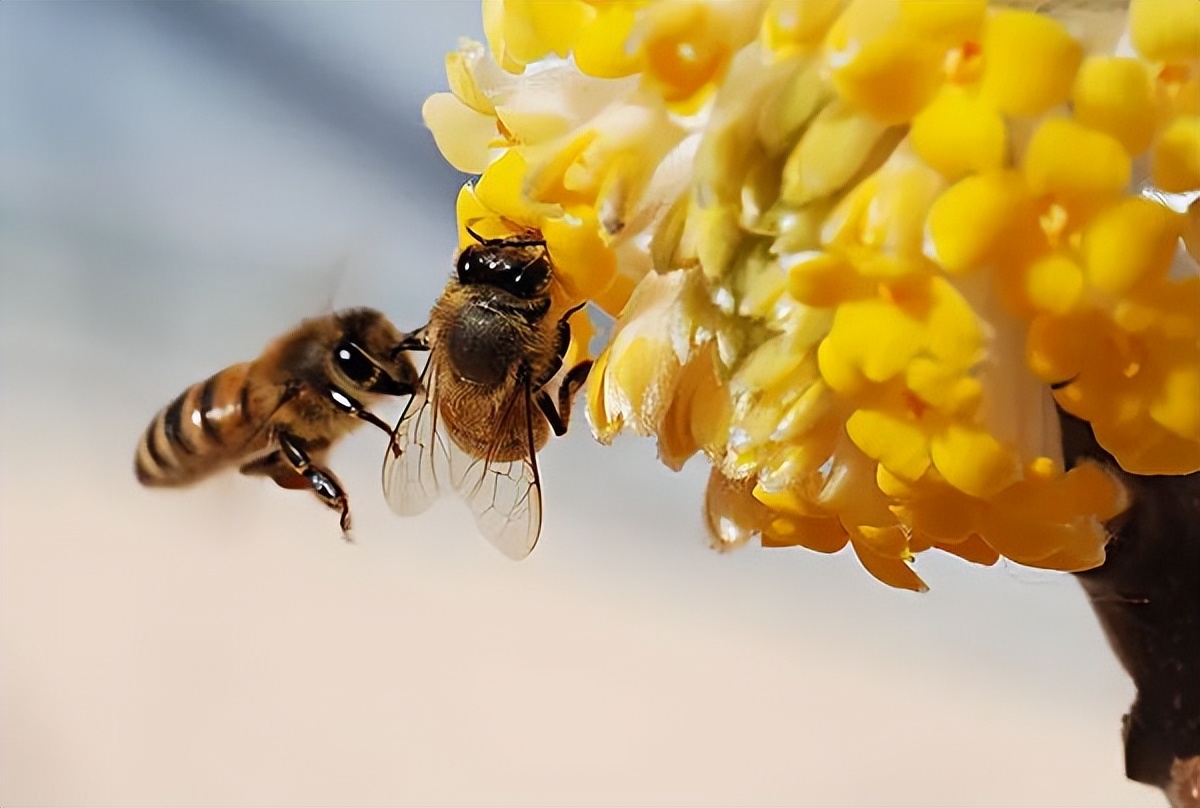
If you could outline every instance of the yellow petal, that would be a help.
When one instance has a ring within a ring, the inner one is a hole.
[[[803,353],[793,350],[793,346],[786,335],[782,334],[757,346],[750,355],[743,360],[732,382],[735,390],[739,392],[745,391],[754,394],[782,388],[790,381],[792,377],[804,369],[806,358]]]
[[[1020,478],[1021,469],[1016,457],[989,433],[981,429],[956,425],[952,425],[933,436],[930,446],[931,458],[938,471],[947,482],[966,494],[985,498],[993,495]]]
[[[801,445],[806,448],[820,443],[820,437],[817,432],[829,432],[829,422],[833,420],[832,411],[833,399],[827,386],[818,381],[811,382],[788,408],[772,434],[773,440],[786,441],[798,441],[801,437],[806,438]],[[819,453],[826,456],[826,450]],[[796,462],[806,459],[802,456]],[[815,465],[823,463],[823,459]]]
[[[924,268],[924,224],[932,202],[946,189],[946,183],[941,175],[913,157],[905,148],[893,154],[874,176],[878,181],[878,190],[865,210],[858,238],[867,249],[897,264],[897,269],[882,274],[889,277]],[[880,271],[868,271],[857,262],[864,274],[879,277]]]
[[[1196,312],[1200,310],[1200,277],[1194,274],[1177,280],[1139,285],[1113,307],[1112,319],[1120,328],[1132,334],[1151,330],[1165,340],[1178,340],[1185,344],[1196,341],[1200,327]]]
[[[848,533],[838,520],[832,517],[798,516],[785,516],[772,521],[764,533],[761,544],[766,547],[802,546],[820,553],[835,553],[844,548],[849,540]]]
[[[1192,74],[1188,77],[1178,81],[1162,81],[1160,72],[1160,84],[1166,96],[1167,103],[1167,114],[1179,116],[1186,115],[1200,115],[1200,76]]]
[[[468,183],[462,186],[456,199],[456,218],[459,230],[458,247],[462,249],[478,242],[468,231],[468,227],[483,239],[503,238],[521,231],[519,227],[514,227],[501,216],[483,204],[479,199],[472,184]]]
[[[828,33],[825,46],[837,58],[854,52],[867,42],[884,34],[898,24],[904,0],[850,0],[842,14],[835,20]]]
[[[1147,66],[1137,59],[1104,56],[1095,56],[1085,60],[1076,78],[1073,94],[1073,116],[1083,125],[1110,135],[1119,141],[1130,155],[1139,154],[1149,146],[1154,133],[1157,114],[1154,82]]]
[[[787,489],[769,489],[760,483],[755,484],[752,489],[753,495],[756,500],[772,510],[775,514],[793,517],[817,517],[822,515],[821,509],[815,506],[795,490]],[[843,536],[846,531],[842,530]]]
[[[756,135],[768,153],[774,155],[791,148],[803,127],[813,119],[821,109],[829,103],[832,92],[825,77],[820,73],[819,66],[815,62],[794,70],[792,76],[781,85],[775,95],[766,102],[754,105],[759,107]],[[746,157],[744,150],[744,138],[730,137],[726,157],[731,164]],[[806,7],[810,0],[801,0]]]
[[[738,480],[727,478],[717,467],[711,470],[705,492],[704,515],[710,536],[710,546],[719,552],[727,552],[746,545],[755,538],[761,538],[774,516],[768,508],[754,498],[751,493],[754,484],[752,479]]]
[[[654,17],[642,45],[645,61],[645,75],[653,78],[658,89],[667,102],[684,102],[710,83],[715,81],[728,65],[731,55],[730,47],[708,28],[710,9],[698,3],[660,3],[649,8]]]
[[[1186,250],[1194,262],[1200,265],[1200,196],[1192,201],[1184,216],[1182,239]]]
[[[1032,565],[1040,568],[1073,573],[1095,569],[1103,564],[1106,558],[1104,543],[1109,535],[1104,526],[1099,524],[1092,524],[1070,531],[1081,536],[1075,543],[1077,547],[1055,552]]]
[[[1111,136],[1089,129],[1069,120],[1056,118],[1045,121],[1031,137],[1022,170],[1033,193],[1051,193],[1100,199],[1117,195],[1128,186],[1131,173],[1131,161],[1119,142]]]
[[[883,557],[867,547],[860,541],[854,539],[851,543],[860,562],[869,573],[879,580],[893,587],[918,592],[929,591],[927,586],[905,561]]]
[[[880,188],[880,175],[876,172],[860,181],[837,203],[820,224],[819,238],[822,245],[847,249],[862,242],[862,235],[867,218]]]
[[[961,368],[929,357],[917,357],[908,365],[905,375],[905,383],[909,390],[923,401],[952,416],[961,415],[966,416],[976,411],[982,398],[983,389],[980,381],[964,374]]]
[[[1029,267],[1026,277],[1026,293],[1033,308],[1057,314],[1064,314],[1072,310],[1080,300],[1084,286],[1084,274],[1079,265],[1067,255],[1060,253],[1050,253],[1036,259]]]
[[[943,277],[936,277],[930,280],[928,288],[928,308],[923,313],[925,320],[925,344],[929,354],[951,366],[966,370],[983,358],[983,330],[973,308],[951,283]],[[926,302],[920,298],[914,305],[923,306]]]
[[[671,469],[678,470],[700,448],[714,453],[727,442],[731,408],[729,394],[719,375],[714,346],[710,343],[701,348],[682,369],[662,425],[658,431],[660,460]]]
[[[1123,469],[1131,473],[1145,475],[1186,475],[1200,470],[1200,441],[1183,438],[1151,419],[1146,419],[1131,429],[1124,424],[1103,422],[1093,424],[1098,443],[1115,457]]]
[[[1044,382],[1054,384],[1071,380],[1081,372],[1091,345],[1091,321],[1085,317],[1062,317],[1045,315],[1037,317],[1031,322],[1027,339],[1026,360],[1031,371]]]
[[[992,106],[956,87],[946,86],[938,95],[913,121],[910,138],[914,150],[924,161],[947,177],[955,179],[966,174],[1001,168],[1006,157],[1007,139],[1005,123]]]
[[[503,69],[512,73],[522,73],[525,64],[513,58],[508,52],[506,40],[507,17],[506,0],[482,0],[482,16],[485,35],[490,50],[496,60]]]
[[[534,199],[562,204],[585,204],[592,199],[591,195],[578,193],[566,186],[566,175],[598,137],[598,132],[589,128],[571,134],[569,138],[554,141],[544,145],[523,150],[533,161],[534,168],[523,182],[529,196]]]
[[[1137,283],[1162,277],[1170,267],[1180,232],[1178,216],[1166,207],[1143,197],[1125,199],[1103,211],[1089,226],[1084,234],[1083,251],[1088,283],[1097,290],[1112,296],[1121,296]]]
[[[623,346],[619,355],[610,357],[605,377],[606,399],[610,401],[629,401],[628,413],[634,417],[633,426],[641,431],[652,431],[668,401],[647,401],[648,392],[664,384],[664,360],[668,361],[663,344],[652,336],[637,335],[630,338]]]
[[[448,53],[446,59],[447,84],[450,90],[460,101],[481,114],[490,115],[494,114],[494,104],[478,84],[476,71],[487,57],[481,44],[470,40],[460,43],[459,49]]]
[[[488,39],[494,53],[503,54],[504,61],[524,65],[538,61],[552,52],[565,56],[582,26],[594,13],[587,4],[573,0],[556,0],[552,3],[541,0],[504,0],[498,3],[493,0],[484,5],[484,21]]]
[[[458,170],[468,174],[481,174],[487,166],[490,154],[490,144],[497,134],[495,119],[471,109],[450,93],[437,93],[428,97],[422,107],[423,120],[432,133],[439,149],[448,162]]]
[[[843,304],[837,309],[831,330],[821,347],[823,352],[827,348],[831,355],[821,355],[821,372],[825,374],[827,360],[843,363],[860,371],[868,379],[874,382],[884,382],[898,375],[923,346],[923,330],[919,322],[893,305],[879,299]],[[826,381],[833,385],[835,380],[827,377]]]
[[[641,52],[635,49],[631,52],[626,46],[636,21],[635,9],[625,3],[611,3],[599,8],[597,17],[582,31],[574,49],[574,59],[580,71],[586,75],[602,78],[616,78],[630,75],[638,71],[641,65]]]
[[[830,307],[852,299],[863,297],[873,292],[873,285],[856,272],[844,258],[825,252],[813,252],[798,256],[788,270],[788,291],[793,298],[806,305],[817,307]]]
[[[912,559],[912,554],[908,531],[901,525],[896,523],[893,518],[888,518],[886,525],[862,524],[848,525],[852,539],[863,548],[871,550],[883,558],[908,561]],[[895,516],[888,511],[889,517]]]
[[[611,283],[604,289],[593,296],[592,301],[612,317],[616,317],[620,315],[628,302],[639,280],[618,271],[613,277]]]
[[[1155,185],[1162,190],[1173,193],[1200,190],[1200,116],[1192,115],[1180,117],[1168,127],[1154,153],[1152,176]]]
[[[987,0],[906,0],[900,8],[900,20],[904,29],[918,36],[932,40],[942,46],[957,45],[978,35],[987,13]]]
[[[570,52],[579,34],[596,15],[596,9],[589,4],[578,0],[556,0],[549,2],[542,0],[533,0],[529,4],[531,22],[542,47],[560,57],[566,57]]]
[[[1030,11],[997,11],[985,24],[982,40],[984,67],[980,88],[982,98],[1008,115],[1037,115],[1068,99],[1075,73],[1083,56],[1082,48],[1059,23],[1049,17]]]
[[[1159,424],[1182,438],[1195,441],[1200,440],[1200,367],[1194,362],[1182,362],[1168,368],[1161,390],[1150,402],[1149,413]]]
[[[1139,53],[1152,61],[1174,63],[1195,60],[1200,52],[1200,4],[1190,0],[1132,0],[1129,12],[1129,28],[1132,41]]]
[[[967,496],[949,486],[940,484],[912,503],[912,530],[928,534],[937,541],[952,542],[962,541],[979,530],[979,514],[985,506],[981,501]]]
[[[1073,514],[1090,514],[1103,521],[1112,519],[1128,508],[1131,503],[1130,497],[1112,471],[1096,462],[1084,461],[1053,482],[1055,492],[1050,502],[1060,504],[1067,503],[1066,509]],[[1068,519],[1067,514],[1061,514],[1059,518]]]
[[[1115,457],[1123,469],[1131,473],[1145,475],[1186,475],[1200,470],[1200,441],[1183,438],[1151,419],[1146,419],[1131,429],[1125,424],[1101,422],[1092,424],[1098,443]]]
[[[556,270],[556,275],[571,296],[579,300],[589,299],[610,286],[616,271],[616,258],[601,236],[601,227],[595,210],[588,205],[568,206],[563,216],[544,220],[541,229]]]
[[[1019,563],[1039,567],[1075,571],[1094,567],[1103,561],[1107,533],[1097,520],[1078,526],[1052,523],[998,508],[992,508],[982,531],[992,546],[1005,556]]]
[[[976,268],[985,263],[995,248],[1000,237],[1016,218],[1030,203],[1028,193],[1019,175],[1011,172],[992,172],[965,178],[942,194],[931,207],[928,222],[934,257],[948,272],[957,273]]]
[[[855,111],[843,104],[835,102],[824,108],[789,156],[783,170],[781,197],[785,202],[798,205],[827,196],[846,185],[859,172],[872,156],[872,151],[887,131],[884,125]]]
[[[849,104],[880,122],[889,125],[907,122],[927,104],[937,90],[942,80],[943,52],[928,42],[899,29],[893,29],[865,44],[846,64],[833,71],[832,81],[839,93]]]
[[[597,357],[590,372],[586,393],[587,416],[596,440],[607,445],[622,430],[624,423],[623,417],[619,411],[610,412],[606,405],[605,381],[610,350],[605,350]]]
[[[919,479],[930,466],[929,444],[926,436],[918,423],[910,419],[900,418],[890,413],[872,410],[857,410],[847,419],[846,426],[847,433],[857,446],[869,457],[877,461],[890,472],[903,480],[913,481]]]
[[[939,549],[957,556],[969,562],[987,566],[994,564],[999,560],[1000,554],[987,543],[985,539],[977,534],[972,534],[961,540],[950,542],[940,542],[936,545]]]
[[[815,49],[841,10],[844,0],[771,0],[764,15],[760,37],[764,47],[784,58],[794,52],[808,52]]]
[[[532,201],[523,191],[527,170],[526,162],[518,151],[510,149],[486,169],[475,187],[475,193],[480,203],[490,210],[525,228],[538,229],[542,217],[557,214],[559,210],[557,206]]]

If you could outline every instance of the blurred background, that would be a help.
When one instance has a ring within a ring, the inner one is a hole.
[[[463,178],[442,162],[419,118],[423,97],[444,87],[443,56],[461,36],[481,37],[476,2],[379,4],[0,4],[0,801],[4,805],[396,805],[400,804],[1161,805],[1157,792],[1124,781],[1119,726],[1133,694],[1073,579],[1001,565],[989,569],[928,555],[917,563],[932,592],[913,596],[876,584],[850,556],[752,548],[725,557],[708,550],[699,511],[707,468],[698,460],[676,475],[656,463],[652,443],[630,437],[607,449],[592,442],[583,421],[540,455],[548,510],[540,547],[523,564],[510,563],[475,533],[467,511],[451,499],[417,519],[394,518],[379,495],[383,435],[365,428],[337,448],[331,461],[355,505],[355,544],[341,542],[335,517],[307,496],[232,474],[183,492],[141,490],[131,472],[134,445],[150,417],[188,384],[257,353],[270,337],[332,304],[378,306],[405,329],[421,324],[452,268],[454,195]]]

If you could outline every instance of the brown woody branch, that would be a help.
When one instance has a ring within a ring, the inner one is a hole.
[[[1098,445],[1089,425],[1061,412],[1064,452],[1069,467],[1084,459],[1097,460],[1116,470],[1132,496],[1132,507],[1109,525],[1112,535],[1104,565],[1078,576],[1116,654],[1135,683],[1138,694],[1123,724],[1126,775],[1132,780],[1176,791],[1176,805],[1193,805],[1187,792],[1200,786],[1179,781],[1180,776],[1191,780],[1200,767],[1193,759],[1200,755],[1200,472],[1184,476],[1134,476],[1119,470],[1113,458]]]

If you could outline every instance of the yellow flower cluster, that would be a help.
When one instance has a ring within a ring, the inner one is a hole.
[[[481,178],[459,195],[459,225],[493,236],[535,228],[543,233],[565,297],[592,301],[619,319],[589,383],[588,410],[597,437],[606,442],[625,427],[657,436],[663,461],[676,468],[699,450],[714,464],[705,509],[717,545],[800,545],[830,553],[850,544],[868,572],[896,587],[924,588],[909,564],[916,553],[934,547],[983,564],[1002,556],[1040,567],[1079,571],[1103,562],[1106,521],[1128,506],[1121,486],[1099,465],[1063,469],[1055,405],[1090,422],[1100,443],[1133,473],[1178,474],[1200,469],[1200,288],[1197,209],[1180,212],[1162,200],[1200,192],[1200,4],[1194,0],[1131,0],[1124,57],[1082,39],[1052,17],[977,0],[677,0],[671,3],[483,0],[489,48],[467,42],[447,59],[450,92],[429,98],[424,116],[447,160]]]

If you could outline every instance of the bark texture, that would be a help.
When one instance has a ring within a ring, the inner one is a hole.
[[[1061,412],[1065,456],[1070,466],[1086,458],[1098,460],[1117,470],[1132,495],[1132,507],[1109,526],[1113,536],[1107,549],[1107,560],[1100,568],[1077,574],[1116,654],[1135,683],[1138,694],[1123,722],[1126,776],[1133,780],[1167,789],[1179,788],[1178,776],[1189,768],[1186,762],[1200,755],[1200,473],[1183,476],[1135,476],[1119,471],[1116,463],[1096,442],[1089,425]]]

